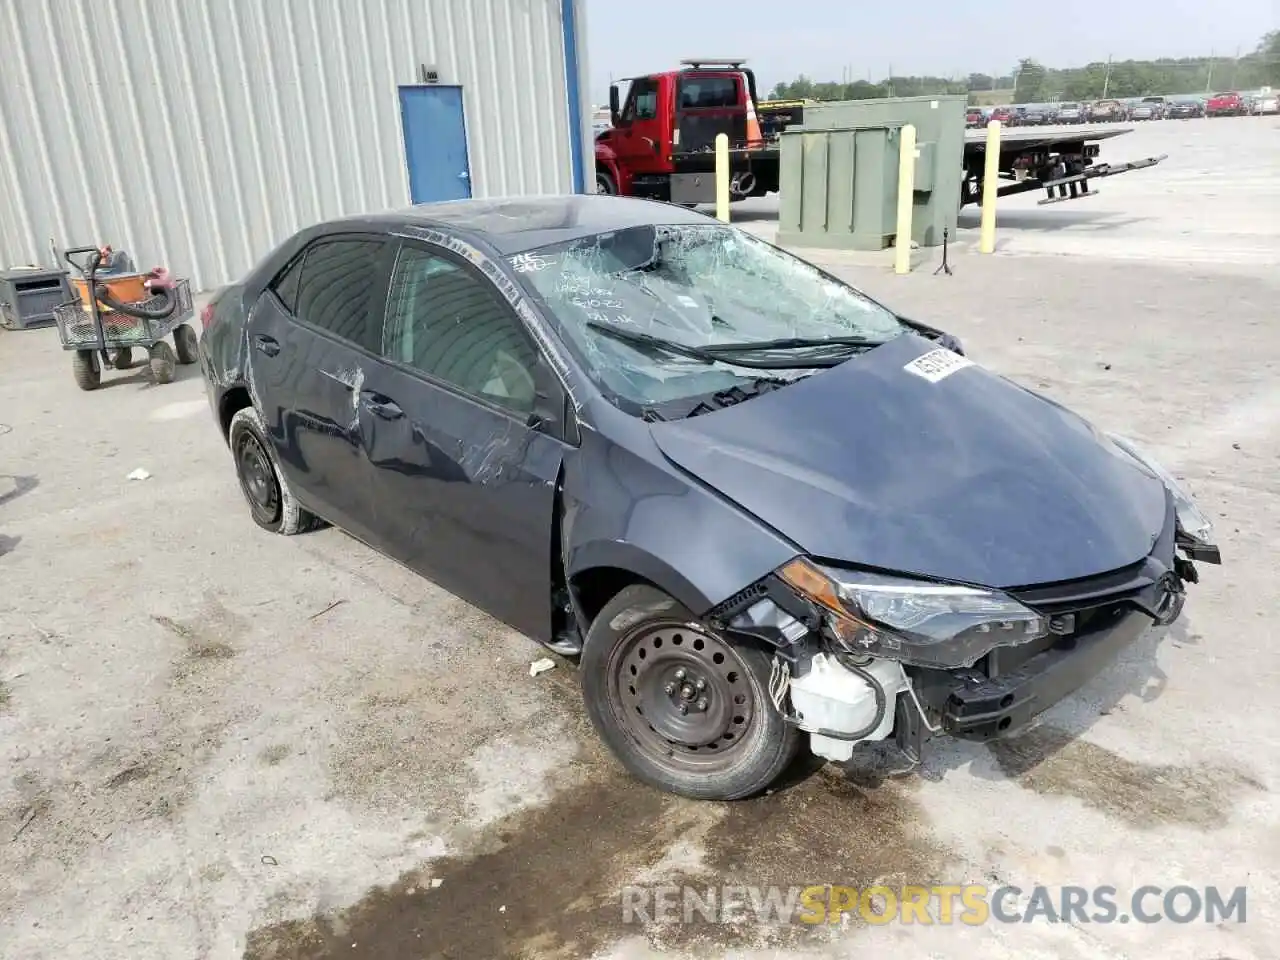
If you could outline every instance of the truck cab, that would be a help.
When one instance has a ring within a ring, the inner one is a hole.
[[[720,133],[729,136],[732,200],[777,191],[778,159],[776,140],[763,134],[756,108],[758,100],[754,73],[738,61],[685,60],[681,68],[630,79],[624,100],[618,84],[610,85],[610,128],[598,136],[595,143],[597,192],[644,197],[692,206],[714,201],[715,140]],[[795,115],[794,105],[786,106]]]

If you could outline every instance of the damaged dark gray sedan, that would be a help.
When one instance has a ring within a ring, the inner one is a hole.
[[[600,734],[633,775],[663,789],[698,798],[739,798],[767,788],[805,740],[820,757],[847,760],[858,743],[893,738],[913,757],[933,733],[986,740],[1016,731],[1099,672],[1148,627],[1177,618],[1197,560],[1219,563],[1210,525],[1169,475],[1137,448],[966,358],[954,337],[900,316],[817,268],[742,232],[676,206],[625,197],[576,197],[447,203],[315,226],[298,233],[206,308],[200,359],[216,421],[227,441],[252,518],[267,530],[292,535],[327,520],[559,653],[578,657],[587,710]]]

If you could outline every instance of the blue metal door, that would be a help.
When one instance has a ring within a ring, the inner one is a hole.
[[[399,87],[404,140],[412,204],[468,198],[472,195],[461,86],[413,85]]]

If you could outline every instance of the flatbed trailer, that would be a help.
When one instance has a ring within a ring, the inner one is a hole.
[[[1099,163],[1100,142],[1130,133],[1133,128],[1116,127],[1050,132],[1031,130],[1001,130],[1000,144],[999,177],[1008,182],[998,188],[998,196],[1003,197],[1044,189],[1046,196],[1037,202],[1041,205],[1086,197],[1097,192],[1090,189],[1090,181],[1153,166],[1166,159],[1167,155],[1152,156],[1120,164]],[[986,159],[986,130],[967,131],[964,152],[964,178],[962,185],[961,206],[981,202]]]
[[[1004,183],[998,189],[999,198],[1040,190],[1047,192],[1040,205],[1092,196],[1091,181],[1153,166],[1167,158],[1164,154],[1116,164],[1097,162],[1101,142],[1133,132],[1129,127],[1061,131],[1011,130],[1001,131],[999,174]],[[730,198],[736,200],[777,191],[779,180],[780,152],[775,138],[761,147],[732,146],[730,150]],[[707,202],[709,184],[713,184],[715,165],[713,149],[673,152],[669,199],[673,202],[689,204]],[[963,153],[964,174],[960,201],[962,206],[981,202],[986,155],[986,130],[967,131]]]

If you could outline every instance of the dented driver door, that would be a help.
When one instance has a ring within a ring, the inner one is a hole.
[[[382,350],[384,362],[362,382],[361,429],[374,470],[373,511],[379,542],[394,557],[458,596],[533,637],[547,637],[550,630],[551,535],[557,477],[564,449],[561,441],[535,425],[540,356],[522,324],[490,281],[465,260],[434,246],[406,240],[397,258],[389,288]]]

